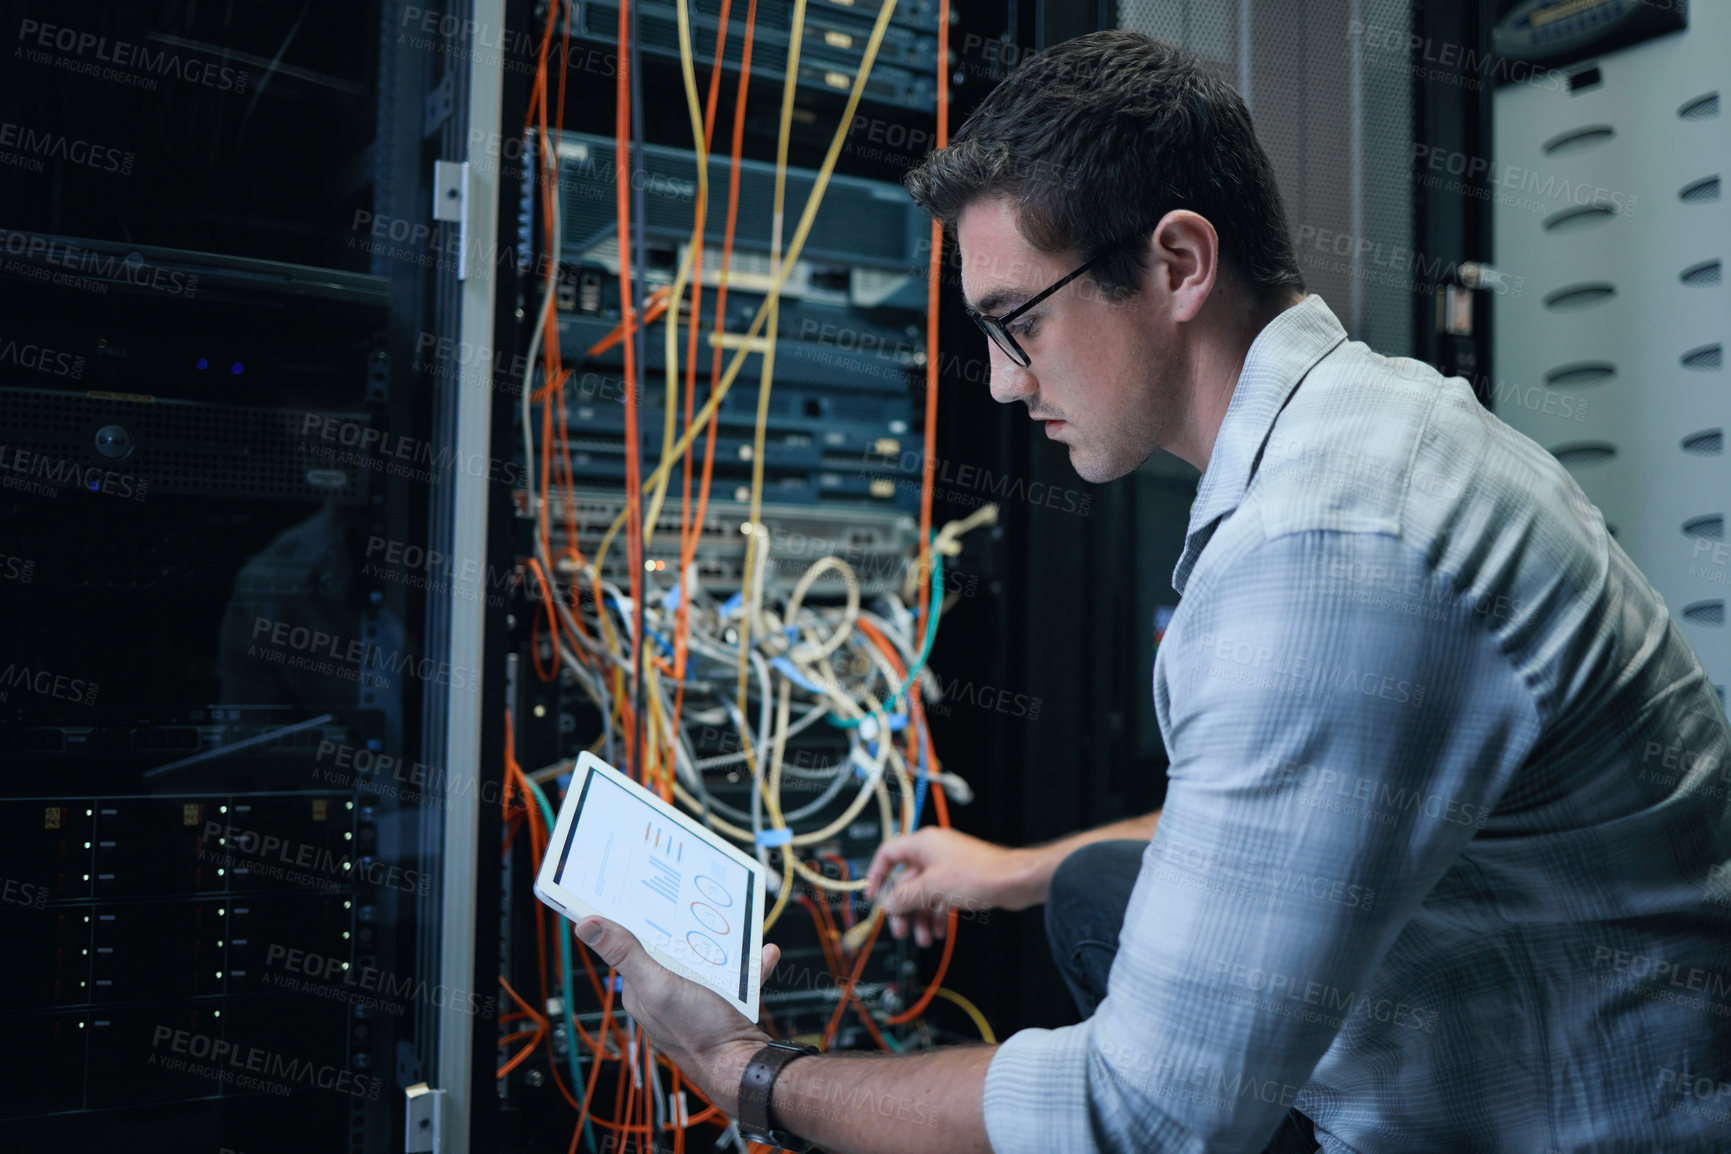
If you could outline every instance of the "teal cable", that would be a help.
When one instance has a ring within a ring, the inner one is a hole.
[[[570,951],[567,947],[568,921],[562,915],[555,918],[558,930],[556,941],[558,948],[563,992],[562,1009],[567,1032],[567,1054],[573,1091],[583,1084],[577,1056],[580,1035],[577,1030],[572,1011],[574,985]],[[556,825],[555,813],[540,786],[525,774],[524,778],[540,809],[550,834]],[[589,1116],[585,1113],[583,1119],[586,1146],[591,1154],[599,1154]],[[598,1053],[594,1060],[601,1060]]]
[[[932,591],[928,605],[925,635],[920,652],[909,670],[901,687],[883,706],[887,710],[903,700],[924,667],[934,645],[942,601],[942,553],[934,547],[931,552],[932,560],[931,579]],[[827,718],[832,725],[845,729],[858,727],[865,718],[840,718],[832,714]]]

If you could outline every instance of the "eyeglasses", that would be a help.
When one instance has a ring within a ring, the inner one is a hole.
[[[1025,368],[1031,366],[1031,358],[1017,343],[1005,326],[1055,293],[1066,285],[1092,268],[1135,237],[1130,237],[1113,245],[1018,307],[998,316],[987,316],[968,306],[964,306],[965,312],[994,343],[1017,365]]]

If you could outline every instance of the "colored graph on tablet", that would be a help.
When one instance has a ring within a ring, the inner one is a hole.
[[[582,795],[558,883],[688,969],[703,983],[737,1002],[747,998],[749,971],[745,958],[752,890],[751,877],[744,868],[662,820],[624,786],[593,772],[582,784]]]

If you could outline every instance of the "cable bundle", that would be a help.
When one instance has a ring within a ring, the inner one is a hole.
[[[776,899],[764,922],[767,931],[794,897],[795,879],[841,897],[841,929],[824,901],[796,898],[811,915],[841,994],[820,1041],[829,1046],[850,1006],[881,1048],[903,1048],[883,1027],[914,1023],[938,995],[962,1007],[990,1040],[990,1028],[968,1000],[940,986],[956,939],[954,910],[937,972],[921,997],[899,1013],[876,1019],[855,991],[882,924],[881,908],[856,918],[852,895],[864,888],[838,856],[835,878],[801,860],[800,850],[832,840],[872,805],[883,837],[917,827],[929,794],[936,821],[948,826],[946,788],[965,801],[966,783],[940,770],[927,727],[922,700],[937,688],[927,665],[942,608],[943,557],[959,553],[959,535],[995,519],[995,506],[931,532],[938,357],[928,357],[920,555],[902,591],[864,604],[857,574],[838,556],[819,557],[779,599],[768,584],[772,536],[762,521],[763,462],[780,294],[809,235],[896,3],[884,0],[844,111],[785,253],[782,247],[788,147],[806,0],[795,0],[778,141],[771,287],[743,337],[722,330],[734,236],[756,0],[749,0],[732,140],[732,165],[707,402],[695,405],[709,164],[731,0],[723,0],[705,108],[699,105],[687,0],[678,0],[679,45],[699,183],[692,235],[673,283],[634,305],[629,238],[631,63],[629,2],[620,5],[615,127],[621,324],[590,353],[623,343],[626,465],[624,507],[589,558],[579,548],[563,388],[572,373],[561,362],[554,302],[561,231],[553,132],[563,129],[564,72],[550,101],[546,68],[560,5],[549,7],[528,120],[549,260],[533,325],[520,415],[536,547],[526,563],[538,597],[531,649],[536,675],[548,682],[567,672],[599,709],[603,731],[591,749],[753,851],[770,869]],[[624,1143],[671,1129],[674,1150],[682,1150],[687,1126],[724,1120],[712,1105],[693,1115],[683,1104],[691,1088],[628,1017],[614,1010],[617,974],[600,975],[557,917],[552,935],[561,997],[549,998],[547,911],[537,903],[537,951],[544,1015],[500,978],[512,1002],[499,1077],[508,1075],[563,1024],[570,1089],[553,1062],[556,1085],[578,1114],[571,1150],[602,1126]],[[745,569],[741,590],[721,600],[700,585],[695,558],[708,504],[719,406],[752,351],[762,355]],[[635,332],[662,318],[667,368],[661,460],[646,477],[639,453]],[[507,850],[521,831],[537,868],[555,820],[542,786],[559,778],[569,762],[527,774],[515,760],[507,717]],[[643,558],[676,464],[682,469],[679,569],[667,581]],[[821,768],[787,763],[792,739],[821,724],[846,737],[848,756]],[[706,786],[705,773],[735,766],[753,781],[749,810],[725,803]],[[699,759],[688,730],[692,723],[736,729],[739,751]],[[573,1015],[573,956],[580,957],[601,1014],[594,1035]],[[602,1063],[619,1063],[613,1120],[597,1117],[594,1100]],[[937,303],[942,237],[933,223],[927,347],[937,348]],[[600,574],[621,527],[629,576],[625,589]],[[687,286],[691,293],[680,405],[679,328]],[[782,792],[791,780],[817,797],[784,808]],[[947,139],[947,85],[940,76],[938,144]],[[939,17],[940,61],[948,59],[948,2]],[[816,602],[814,590],[841,586],[841,604]],[[693,447],[701,434],[705,447],[693,497]],[[564,519],[563,548],[553,552],[553,511]],[[556,578],[575,573],[572,598],[562,597]],[[571,9],[566,1],[563,41],[568,60]]]

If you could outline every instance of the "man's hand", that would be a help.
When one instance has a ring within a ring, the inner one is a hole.
[[[1020,910],[1040,901],[1045,888],[1036,876],[1038,864],[1029,851],[1005,848],[951,829],[927,826],[908,836],[889,839],[876,852],[867,875],[866,896],[877,899],[886,912],[893,937],[905,938],[911,920],[916,943],[923,947],[944,934],[950,908]],[[878,897],[888,875],[897,866],[902,867],[891,887]]]
[[[592,916],[577,922],[576,934],[622,975],[624,1009],[644,1027],[657,1047],[668,1055],[715,1105],[730,1116],[736,1114],[739,1083],[751,1056],[771,1039],[714,992],[667,970],[649,955],[631,933],[608,919]],[[762,974],[766,981],[780,956],[779,946],[766,944],[762,956]]]

